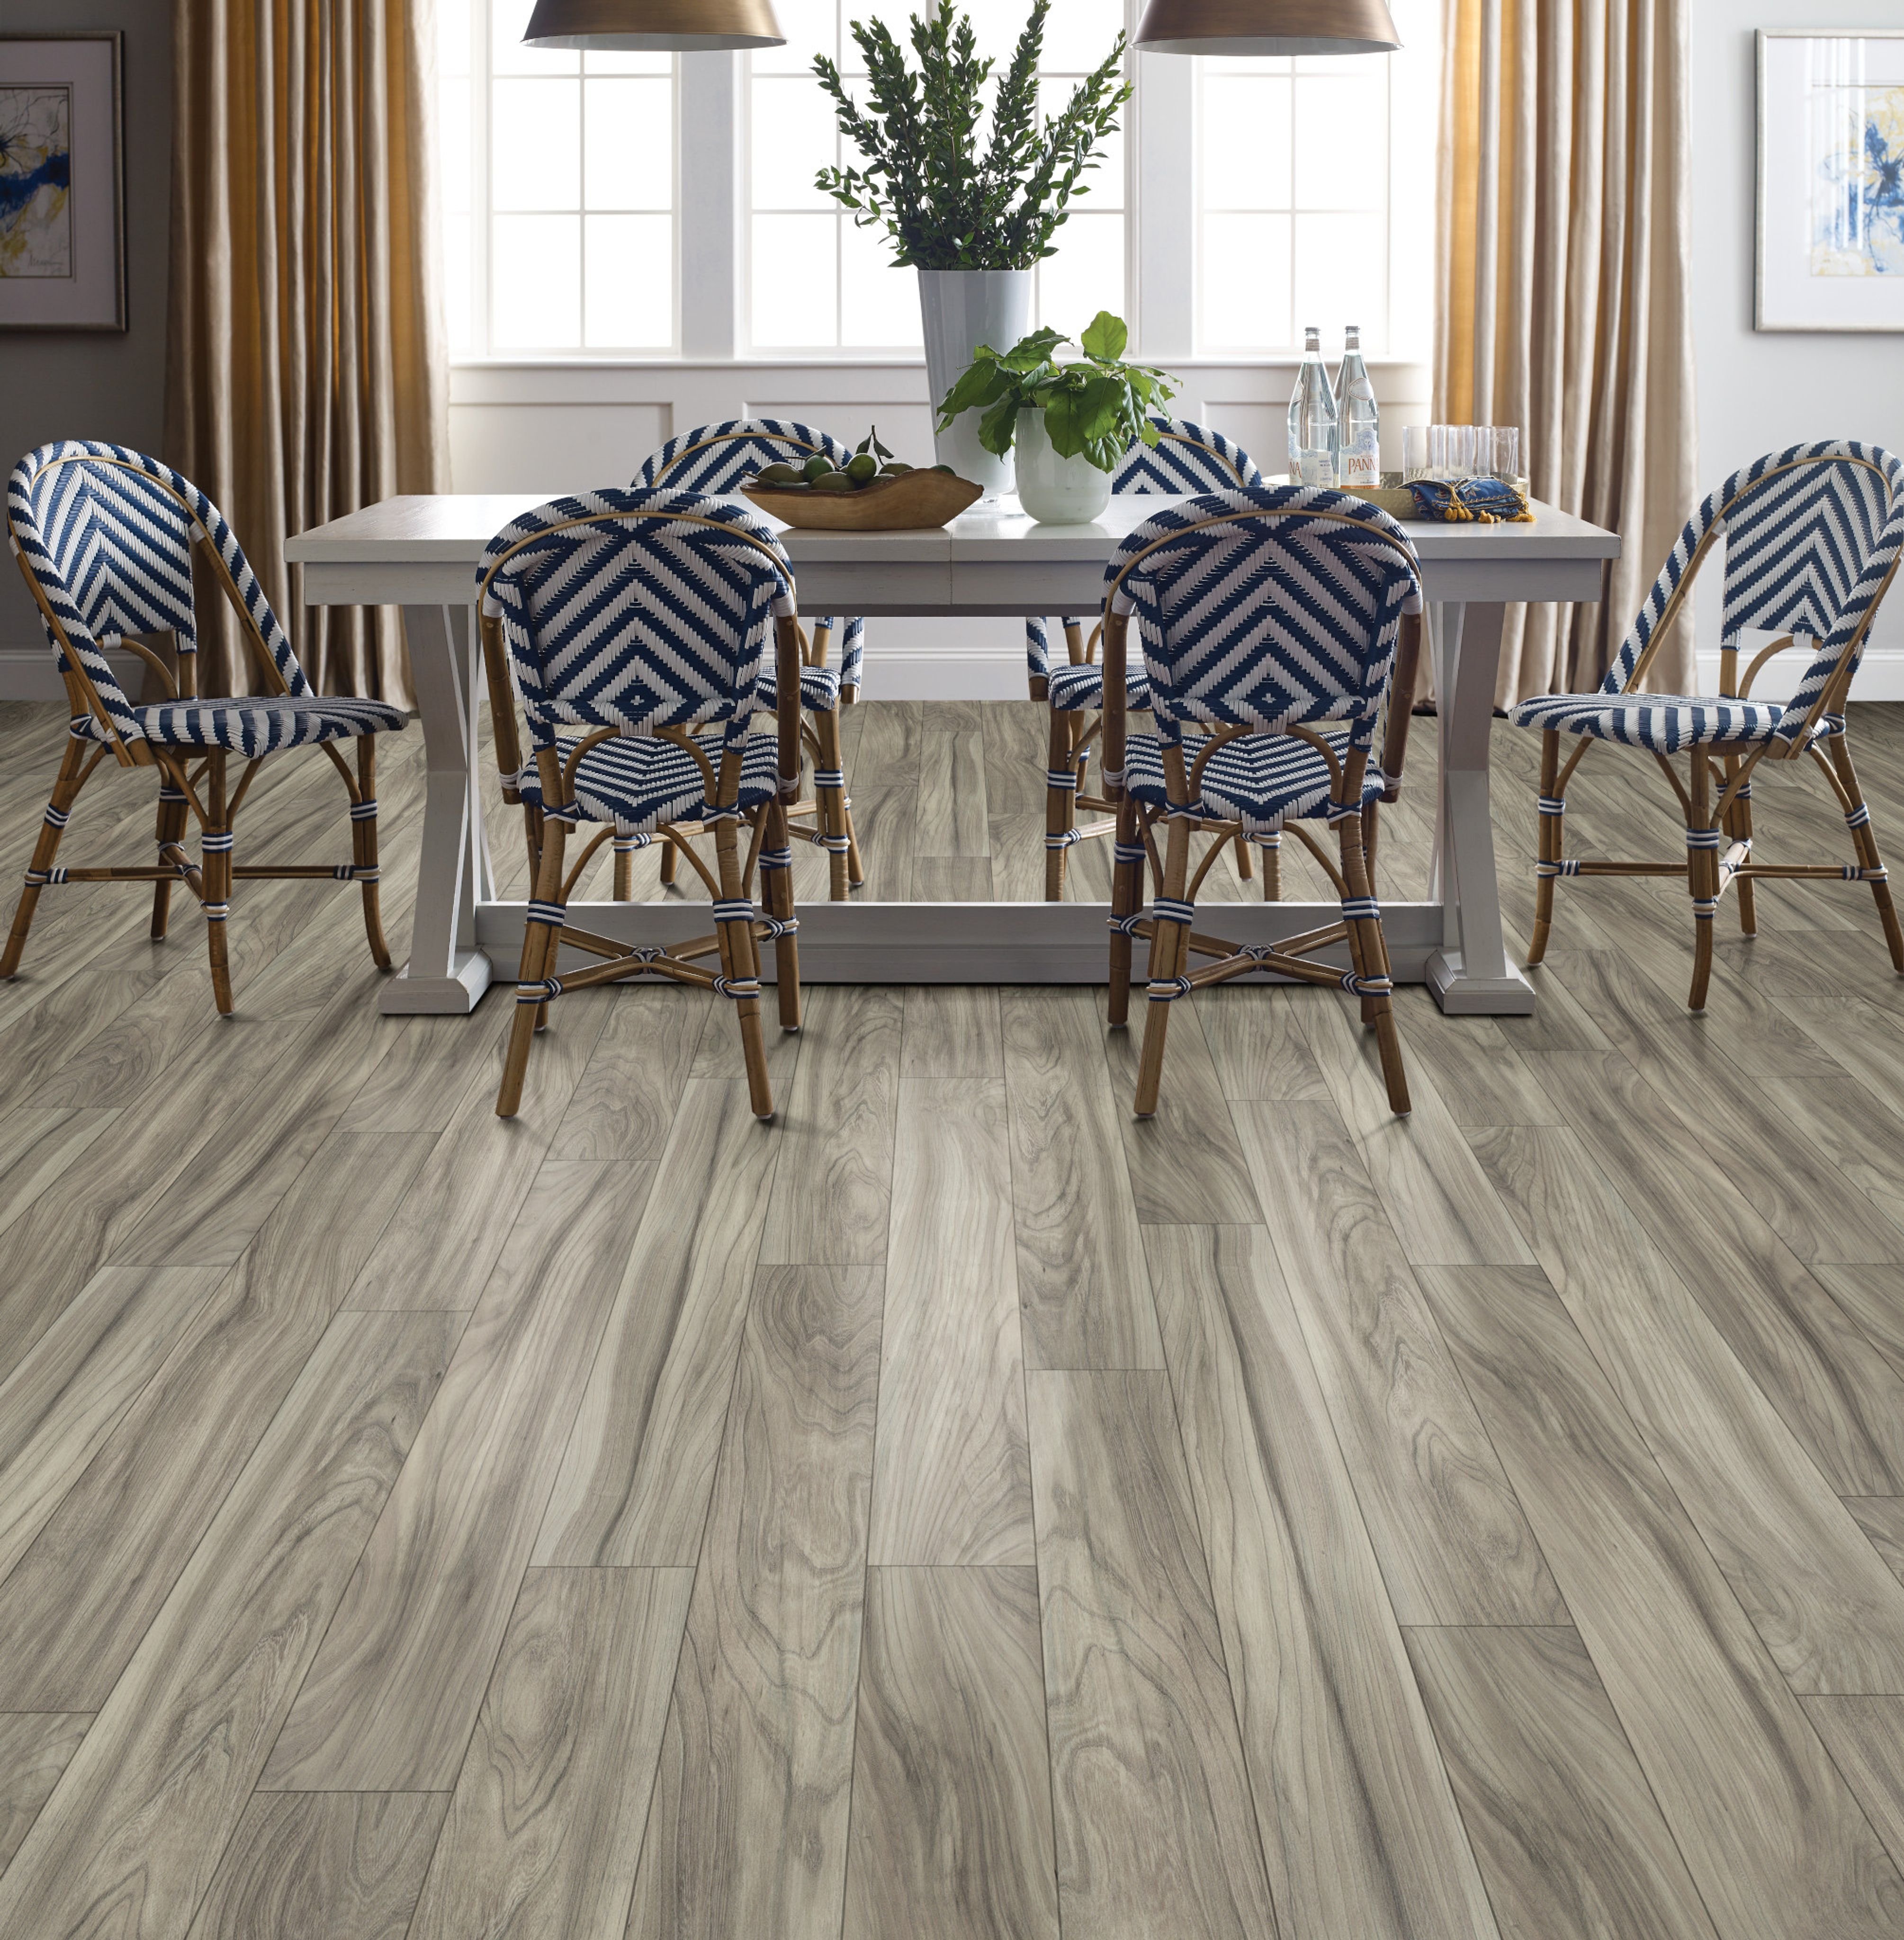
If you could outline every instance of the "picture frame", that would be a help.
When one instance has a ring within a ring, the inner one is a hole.
[[[124,331],[127,328],[123,95],[123,34],[114,29],[50,34],[0,33],[0,331]]]
[[[1904,331],[1904,29],[1761,29],[1756,33],[1758,90],[1755,328],[1761,331]]]

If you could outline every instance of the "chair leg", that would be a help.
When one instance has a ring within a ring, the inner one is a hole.
[[[232,880],[233,837],[229,819],[227,787],[227,755],[222,749],[211,752],[202,789],[206,821],[201,835],[204,894],[203,913],[206,920],[208,948],[215,1002],[221,1016],[231,1016],[234,1008],[229,972],[227,925]]]
[[[1860,866],[1867,871],[1881,871],[1884,867],[1867,807],[1864,802],[1845,734],[1831,737],[1828,752],[1848,798],[1855,806],[1846,817]],[[1904,975],[1904,935],[1886,878],[1880,875],[1869,879],[1895,972]]]
[[[1153,923],[1149,969],[1149,992],[1134,1106],[1136,1116],[1146,1119],[1155,1113],[1169,1014],[1173,999],[1180,993],[1174,981],[1183,975],[1188,957],[1188,924],[1159,919]],[[1158,903],[1182,904],[1188,871],[1190,829],[1186,821],[1173,818],[1170,824],[1163,891]]]
[[[624,846],[623,839],[618,834],[612,840],[613,856],[612,896],[613,900],[621,902],[631,901],[633,895],[633,862],[635,850],[633,846]]]
[[[542,987],[553,967],[559,946],[560,926],[532,917],[526,926],[515,1008],[496,1110],[499,1118],[513,1118],[519,1109],[531,1044],[545,1012],[546,1001]],[[534,892],[536,903],[563,907],[562,886],[567,824],[545,819],[541,861]]]
[[[1705,1009],[1713,959],[1713,931],[1717,907],[1719,851],[1710,846],[1688,846],[1688,879],[1695,922],[1695,965],[1688,1002],[1689,1011],[1698,1014]],[[1711,820],[1710,764],[1703,749],[1694,748],[1691,758],[1691,828],[1704,832]]]
[[[1360,817],[1350,816],[1340,824],[1342,872],[1351,895],[1345,908],[1359,978],[1377,987],[1362,993],[1363,1020],[1374,1026],[1390,1109],[1398,1115],[1408,1115],[1412,1109],[1389,987],[1392,984],[1392,971],[1361,840]],[[1358,904],[1364,912],[1350,917],[1349,908]]]
[[[167,846],[182,843],[188,828],[188,798],[162,770],[155,821],[155,837],[159,862],[163,866]],[[150,937],[153,941],[163,941],[168,932],[172,880],[164,879],[154,883]]]
[[[1753,830],[1750,782],[1728,809],[1723,820],[1728,843],[1752,840]],[[1749,876],[1738,877],[1735,883],[1741,934],[1748,939],[1756,935],[1755,885]],[[1724,758],[1724,780],[1727,785],[1735,777],[1739,764],[1738,757],[1729,755]]]
[[[1248,838],[1240,831],[1234,838],[1234,860],[1238,877],[1241,881],[1247,883],[1253,879],[1253,868],[1249,848]]]
[[[659,865],[659,880],[664,889],[675,886],[679,864],[679,856],[674,840],[670,837],[662,837]]]
[[[846,901],[849,892],[849,868],[853,846],[848,831],[844,769],[838,712],[825,712],[813,716],[819,752],[814,772],[815,797],[822,844],[828,856],[830,900]]]
[[[714,828],[722,902],[737,911],[733,917],[717,918],[716,927],[725,980],[734,987],[727,993],[735,1004],[752,1109],[757,1118],[771,1119],[774,1112],[761,1020],[757,958],[749,902],[744,896],[736,821],[728,819],[716,823]]]
[[[1119,806],[1115,842],[1112,908],[1114,918],[1121,922],[1136,916],[1143,906],[1145,853],[1142,845],[1136,804],[1127,798]],[[1130,932],[1114,928],[1111,932],[1108,1021],[1112,1028],[1123,1028],[1127,1025],[1133,948]]]
[[[76,737],[69,736],[3,953],[0,951],[0,978],[10,979],[16,975],[42,886],[50,879],[63,831],[84,778],[86,744]]]
[[[365,923],[371,952],[377,967],[384,971],[392,968],[392,956],[381,922],[377,810],[375,736],[369,734],[359,738],[358,761],[360,801],[352,807],[353,861],[363,873],[360,877]]]
[[[767,914],[779,922],[792,923],[795,916],[788,831],[784,807],[777,801],[768,805],[761,865],[761,901]],[[780,1023],[783,1031],[798,1030],[802,1021],[797,935],[790,931],[774,938],[774,944]]]
[[[1052,709],[1048,717],[1045,901],[1051,903],[1063,901],[1071,830],[1075,827],[1077,770],[1074,752],[1074,718]]]
[[[1257,837],[1256,840],[1262,853],[1263,900],[1266,902],[1280,901],[1281,889],[1280,872],[1280,832]]]
[[[1536,911],[1532,940],[1526,961],[1530,968],[1542,962],[1551,931],[1558,869],[1564,856],[1564,813],[1559,807],[1552,807],[1560,762],[1560,737],[1558,730],[1543,731],[1539,794],[1539,843],[1536,890]]]

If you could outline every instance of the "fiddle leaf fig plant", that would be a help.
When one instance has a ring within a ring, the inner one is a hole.
[[[813,70],[835,105],[839,130],[863,160],[853,166],[821,169],[816,185],[853,212],[858,227],[885,226],[895,249],[895,265],[932,270],[1021,270],[1056,252],[1051,238],[1066,218],[1072,197],[1089,192],[1082,177],[1099,163],[1132,86],[1121,78],[1126,37],[1120,32],[1101,66],[1077,84],[1065,109],[1053,120],[1040,120],[1038,70],[1050,0],[1036,0],[991,103],[990,135],[981,154],[978,137],[993,60],[978,58],[972,20],[946,0],[909,22],[915,70],[883,22],[852,22],[851,30],[867,64],[870,105],[863,111],[847,90],[835,63],[822,55]]]
[[[984,448],[1002,457],[1011,451],[1020,410],[1041,410],[1052,447],[1062,456],[1085,456],[1097,469],[1112,473],[1134,441],[1155,447],[1158,440],[1150,414],[1176,392],[1174,381],[1162,370],[1121,361],[1129,335],[1124,321],[1102,310],[1076,340],[1083,360],[1061,362],[1056,354],[1069,340],[1048,327],[1031,334],[1005,353],[981,345],[971,365],[938,406],[938,429],[942,432],[967,410],[984,410],[978,436]]]

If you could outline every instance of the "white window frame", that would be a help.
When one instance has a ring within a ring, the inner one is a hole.
[[[457,366],[688,367],[719,363],[878,367],[923,362],[920,352],[852,347],[753,352],[749,343],[746,72],[738,53],[684,53],[676,60],[676,348],[651,351],[495,351],[490,346],[490,0],[471,0],[477,72],[471,84],[471,267],[475,304],[471,346],[453,358]],[[1197,349],[1198,221],[1195,66],[1191,59],[1136,50],[1130,59],[1137,91],[1121,113],[1125,142],[1126,303],[1134,357],[1182,365],[1281,367],[1300,355],[1295,346],[1200,355]],[[1427,352],[1399,352],[1370,362],[1418,367]],[[1390,276],[1389,310],[1407,296]],[[1394,169],[1391,169],[1389,228],[1393,233]]]

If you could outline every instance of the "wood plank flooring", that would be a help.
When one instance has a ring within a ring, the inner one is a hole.
[[[1709,1011],[1686,1015],[1691,926],[1683,890],[1632,879],[1567,883],[1534,1017],[1444,1019],[1418,990],[1399,999],[1415,1112],[1394,1121],[1350,1006],[1332,992],[1235,987],[1178,1006],[1156,1119],[1130,1119],[1135,1049],[1091,990],[816,990],[800,1036],[768,1035],[779,1119],[752,1120],[728,1006],[654,986],[564,997],[533,1057],[522,1116],[495,1121],[503,999],[468,1020],[380,1018],[354,899],[319,883],[241,885],[230,920],[239,1017],[215,1020],[195,914],[151,945],[143,895],[71,886],[47,895],[19,980],[0,987],[0,1933],[34,1940],[1860,1940],[1904,1932],[1904,1002],[1860,888],[1762,884],[1756,942],[1723,907]],[[844,750],[873,895],[1036,898],[1042,889],[1042,714],[1024,703],[871,703],[846,715]],[[1641,852],[1677,826],[1659,778],[1601,750],[1570,784],[1570,842],[1583,855]],[[58,708],[0,706],[0,920],[7,915],[63,730]],[[334,778],[309,761],[267,770],[250,804],[255,853],[341,854]],[[1530,923],[1536,743],[1496,729],[1503,907],[1517,941]],[[1816,777],[1780,774],[1759,792],[1759,848],[1771,859],[1840,859],[1842,823]],[[127,860],[150,842],[150,778],[102,774],[82,798],[63,861]],[[382,762],[386,919],[406,929],[423,780],[414,732]],[[1422,893],[1435,750],[1424,733],[1381,848],[1384,896]],[[1904,718],[1852,713],[1879,840],[1904,842]],[[1069,893],[1103,895],[1107,852],[1072,851]],[[502,879],[520,887],[521,849],[499,806],[492,834]],[[799,847],[798,894],[824,894],[824,857]],[[1222,860],[1205,897],[1256,896]],[[1286,892],[1320,890],[1292,843]]]

